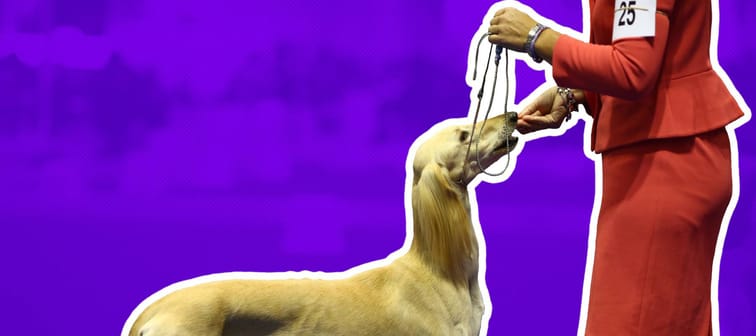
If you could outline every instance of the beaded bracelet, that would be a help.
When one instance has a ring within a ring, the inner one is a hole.
[[[537,23],[529,32],[524,46],[527,53],[536,63],[539,63],[543,60],[537,54],[535,50],[535,43],[537,39],[540,35],[547,27],[539,23]]]
[[[566,121],[570,120],[571,112],[577,111],[577,101],[574,95],[574,92],[569,88],[557,87],[557,93],[561,96],[565,103],[566,108],[568,113],[566,116]]]

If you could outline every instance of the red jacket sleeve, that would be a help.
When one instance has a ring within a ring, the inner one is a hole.
[[[573,38],[567,35],[560,35],[554,47],[552,61],[554,80],[561,86],[585,90],[629,100],[636,99],[651,91],[657,81],[662,63],[668,36],[669,21],[666,15],[657,13],[655,37],[621,39],[610,45],[590,44]]]

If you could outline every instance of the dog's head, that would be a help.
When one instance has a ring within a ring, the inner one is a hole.
[[[447,127],[437,132],[420,146],[416,153],[413,163],[415,179],[422,175],[423,170],[434,165],[433,169],[439,168],[443,170],[451,181],[466,185],[485,169],[514,149],[518,139],[512,135],[517,122],[517,112],[508,112],[497,117],[489,119],[484,123],[479,121],[473,133],[473,125],[460,125]]]
[[[477,124],[473,133],[472,125],[456,125],[440,128],[450,123],[445,122],[435,127],[423,136],[412,162],[413,172],[412,204],[414,229],[413,247],[457,285],[465,285],[478,268],[477,242],[471,224],[470,210],[465,187],[484,169],[488,167],[515,148],[518,140],[512,136],[517,120],[517,113],[507,113]]]

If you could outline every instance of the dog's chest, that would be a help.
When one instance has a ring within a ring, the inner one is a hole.
[[[414,325],[419,326],[418,335],[430,334],[435,335],[471,335],[472,324],[475,320],[475,313],[469,289],[465,288],[456,288],[452,285],[444,283],[440,284],[436,283],[432,286],[425,286],[418,288],[406,288],[395,293],[395,299],[391,309],[394,313],[389,313],[395,316],[401,325]]]

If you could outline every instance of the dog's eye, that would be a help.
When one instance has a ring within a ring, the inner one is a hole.
[[[465,130],[462,130],[460,133],[459,141],[461,142],[465,142],[469,136],[469,132]]]

